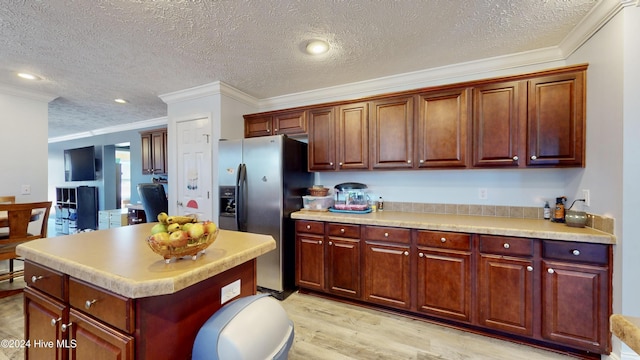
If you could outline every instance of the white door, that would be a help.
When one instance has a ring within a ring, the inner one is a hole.
[[[212,150],[209,121],[209,117],[176,122],[177,166],[177,207],[178,215],[195,214],[199,220],[212,220],[213,199],[211,172],[211,154]]]

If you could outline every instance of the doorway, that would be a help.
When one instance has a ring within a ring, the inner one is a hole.
[[[131,203],[131,172],[130,149],[130,142],[117,144],[115,146],[116,172],[116,198],[119,199],[119,208],[126,208],[127,205]]]

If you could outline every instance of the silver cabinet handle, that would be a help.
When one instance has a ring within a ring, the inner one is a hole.
[[[44,278],[43,276],[37,276],[33,275],[31,279],[32,283],[34,283]]]
[[[419,161],[420,164],[424,163],[424,160],[422,159],[420,160]]]
[[[505,249],[509,249],[510,248],[510,244],[508,243],[504,243],[503,246]]]
[[[551,268],[550,268],[546,271],[550,274],[553,274],[555,271]]]
[[[310,230],[311,226],[309,225],[307,225],[306,228],[308,230]]]
[[[95,303],[96,303],[97,300],[95,299],[91,300],[87,300],[85,303],[85,307],[86,309],[90,309],[91,306]]]
[[[330,241],[329,241],[328,245],[330,245],[330,246],[334,244]]]
[[[342,166],[344,164],[341,162],[339,162],[339,166]]]
[[[440,239],[441,243],[445,243],[446,242],[446,238],[444,237],[443,237]]]
[[[319,240],[318,243],[319,244],[321,245],[322,244],[322,240]]]
[[[413,162],[411,160],[407,160],[407,163],[411,164],[409,163]]]
[[[572,249],[572,253],[574,256],[578,256],[580,255],[580,251],[576,249],[574,249],[573,251]]]
[[[332,166],[333,166],[333,162],[330,162],[329,165]]]
[[[270,133],[270,129],[266,129],[266,132],[269,133]]]
[[[61,330],[62,332],[66,332],[66,330],[72,326],[72,322],[71,322],[67,324],[62,324],[61,326]]]
[[[408,250],[407,252],[406,250],[404,253],[405,256],[408,256],[409,254]]]
[[[513,156],[512,160],[513,158],[513,161],[518,161],[519,159],[520,158],[516,155],[517,156]]]
[[[526,270],[527,268],[527,272],[528,270],[529,272],[533,271],[533,267],[531,266],[527,266]]]
[[[274,133],[277,133],[278,131],[277,127],[275,130],[274,128]]]
[[[385,232],[384,235],[385,237],[389,237],[389,234]]]
[[[63,319],[61,317],[57,319],[53,318],[55,319],[51,319],[51,323],[50,321],[51,326],[56,326],[57,323]]]
[[[535,155],[533,155],[529,158],[532,160],[536,160],[537,158],[537,156]]]
[[[425,256],[421,251],[419,254],[419,258],[420,256],[421,258]]]
[[[345,229],[343,227],[342,229],[341,227],[340,232],[344,234],[345,233]]]

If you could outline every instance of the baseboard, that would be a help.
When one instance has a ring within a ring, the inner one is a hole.
[[[621,360],[640,360],[640,355],[639,355],[632,350],[628,349],[623,349],[623,351],[621,353]]]

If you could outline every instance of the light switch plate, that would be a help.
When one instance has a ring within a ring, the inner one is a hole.
[[[29,185],[22,185],[21,188],[21,195],[30,195],[31,193],[31,186]]]

